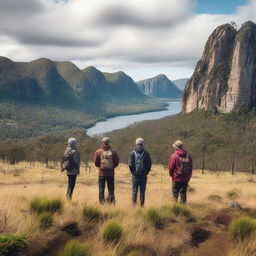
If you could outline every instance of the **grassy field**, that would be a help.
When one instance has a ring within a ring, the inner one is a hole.
[[[116,169],[116,206],[102,205],[98,205],[97,170],[91,165],[90,171],[83,166],[75,188],[72,202],[65,200],[67,176],[59,172],[59,167],[51,164],[47,168],[37,162],[31,167],[29,163],[25,162],[15,166],[0,163],[0,253],[1,251],[1,236],[8,234],[24,235],[30,245],[22,250],[23,255],[46,255],[50,256],[61,255],[100,255],[133,256],[137,255],[185,256],[200,255],[235,256],[255,256],[256,246],[255,239],[252,239],[254,232],[244,240],[234,239],[230,230],[230,223],[241,216],[248,216],[253,222],[256,217],[256,177],[242,173],[237,173],[233,176],[229,173],[211,173],[207,172],[203,175],[196,169],[191,180],[188,195],[188,203],[186,207],[177,206],[172,201],[170,192],[171,182],[167,170],[162,166],[154,165],[148,179],[145,208],[133,207],[131,203],[131,178],[127,165],[122,165]],[[34,197],[44,197],[50,199],[60,198],[63,202],[63,209],[59,212],[50,214],[53,221],[52,225],[44,229],[40,228],[40,216],[31,212],[30,203]],[[122,231],[120,237],[111,243],[106,242],[103,233],[107,224],[112,221],[121,226]],[[74,239],[87,247],[87,254],[60,254],[67,242]],[[94,219],[82,212],[85,206],[90,210],[98,213]],[[227,206],[229,201],[236,201],[241,204],[242,210]]]

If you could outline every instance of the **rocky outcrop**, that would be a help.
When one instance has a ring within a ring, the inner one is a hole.
[[[190,112],[196,109],[215,110],[219,112],[226,113],[236,110],[245,105],[256,105],[256,24],[249,21],[242,25],[238,32],[234,27],[229,24],[222,25],[215,30],[209,38],[207,42],[201,59],[197,64],[194,73],[187,83],[182,98],[182,112]]]
[[[161,74],[152,78],[143,80],[136,83],[141,91],[146,95],[151,97],[166,98],[180,98],[182,93],[180,89],[176,87],[174,83],[168,79],[165,75]]]

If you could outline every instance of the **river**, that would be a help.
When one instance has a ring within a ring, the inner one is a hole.
[[[93,126],[91,128],[87,129],[87,135],[92,136],[108,132],[126,127],[137,122],[139,122],[147,120],[155,120],[160,119],[167,116],[174,115],[180,112],[181,108],[181,102],[179,101],[172,101],[167,103],[169,104],[169,105],[166,110],[157,111],[131,115],[126,115],[109,118],[105,121],[101,121],[97,123]]]

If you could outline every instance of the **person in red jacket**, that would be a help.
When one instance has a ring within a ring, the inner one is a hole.
[[[193,166],[192,159],[191,157],[183,147],[183,142],[179,140],[178,140],[174,142],[173,146],[175,149],[174,153],[170,156],[168,167],[170,176],[172,177],[172,189],[173,197],[177,203],[178,199],[179,193],[180,195],[180,203],[181,203],[185,204],[187,199],[186,196],[187,189],[188,185],[188,183],[192,175]]]
[[[101,148],[96,151],[94,155],[94,162],[96,167],[98,167],[99,171],[99,176],[98,180],[99,188],[99,201],[102,205],[105,201],[105,197],[104,193],[105,189],[105,184],[107,183],[109,197],[108,195],[108,202],[111,203],[115,203],[114,186],[114,169],[118,166],[119,162],[119,159],[117,154],[116,151],[112,150],[109,144],[110,142],[110,138],[108,137],[104,137],[101,142]]]

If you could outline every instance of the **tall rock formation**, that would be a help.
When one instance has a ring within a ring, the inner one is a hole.
[[[151,97],[166,98],[180,98],[182,93],[180,89],[176,87],[174,83],[168,79],[165,75],[161,74],[152,78],[139,81],[137,84],[140,90],[146,95]]]
[[[182,112],[190,112],[196,109],[216,110],[223,113],[227,113],[240,108],[245,105],[256,105],[256,24],[250,21],[242,25],[238,32],[229,23],[218,27],[209,38],[207,42],[201,59],[197,64],[194,72],[187,84],[184,91],[182,99]]]

